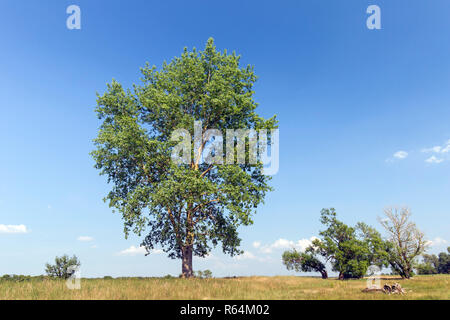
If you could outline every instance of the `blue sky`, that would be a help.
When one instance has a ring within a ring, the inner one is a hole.
[[[387,205],[409,205],[413,210],[413,219],[434,243],[430,252],[442,251],[450,242],[450,147],[450,89],[450,2],[446,0],[422,1],[395,0],[301,1],[113,1],[61,0],[33,1],[3,0],[0,4],[0,262],[0,274],[43,274],[45,263],[64,253],[77,254],[82,261],[82,276],[155,276],[180,273],[180,263],[157,252],[145,258],[137,249],[141,240],[134,236],[125,241],[121,217],[113,213],[102,200],[110,188],[94,168],[90,154],[99,124],[94,111],[97,92],[103,92],[113,77],[127,87],[139,81],[139,68],[148,62],[157,66],[180,54],[184,46],[202,48],[209,37],[215,37],[217,47],[240,53],[244,64],[253,64],[259,79],[255,88],[260,114],[267,117],[277,113],[280,123],[280,170],[273,180],[275,191],[267,196],[265,205],[260,207],[253,226],[241,229],[242,247],[247,253],[238,259],[227,258],[215,250],[207,260],[194,260],[194,269],[211,269],[215,275],[289,274],[280,263],[281,252],[294,244],[303,246],[320,231],[319,214],[323,207],[335,207],[341,219],[351,225],[361,220],[382,229],[376,219]],[[80,5],[82,15],[82,30],[68,30],[66,8],[72,4]],[[380,5],[382,30],[368,30],[366,8],[372,4]]]

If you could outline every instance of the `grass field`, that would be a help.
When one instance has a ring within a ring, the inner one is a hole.
[[[450,299],[450,275],[435,275],[433,276],[418,276],[409,280],[402,280],[391,278],[382,280],[381,284],[399,282],[408,293],[404,295],[387,295],[379,292],[365,293],[360,291],[366,287],[366,280],[358,280],[340,281],[335,279],[323,280],[318,278],[306,277],[248,277],[229,279],[165,279],[161,278],[143,279],[134,278],[124,279],[82,279],[80,290],[68,290],[64,281],[53,280],[18,282],[0,281],[0,299],[54,299],[58,300],[73,299],[94,299],[98,300],[107,299],[150,299],[161,300],[184,299],[194,300],[213,299],[265,299],[269,300],[288,299],[292,300],[309,299],[385,299],[389,300],[406,299]]]

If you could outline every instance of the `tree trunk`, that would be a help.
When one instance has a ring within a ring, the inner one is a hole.
[[[321,271],[320,272],[322,276],[322,279],[328,279],[328,275],[326,270],[323,270]]]
[[[182,277],[184,278],[188,278],[193,277],[192,256],[192,246],[187,246],[183,248],[182,249]]]
[[[337,279],[341,280],[344,280],[344,273],[342,272],[339,273],[339,278]]]
[[[400,272],[398,272],[400,276],[404,279],[409,279],[411,275],[411,273],[408,267],[404,267],[400,266],[399,271]]]

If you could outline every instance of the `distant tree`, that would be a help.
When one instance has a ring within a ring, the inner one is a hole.
[[[419,274],[446,274],[450,273],[450,247],[448,247],[447,252],[441,252],[438,256],[434,254],[429,255],[427,254],[423,254],[422,258],[422,263],[418,264],[416,268]]]
[[[439,254],[439,260],[438,269],[438,273],[443,274],[449,274],[450,272],[450,247],[447,248],[447,253],[443,252]]]
[[[195,277],[199,278],[203,278],[203,271],[199,270],[195,272],[194,273]]]
[[[439,262],[439,258],[435,255],[434,254],[430,255],[426,254],[423,254],[423,259],[422,263],[417,264],[417,267],[416,267],[418,274],[426,275],[429,274],[437,274],[438,272]]]
[[[413,269],[419,256],[425,252],[427,245],[424,235],[416,226],[413,222],[410,221],[411,212],[409,208],[404,207],[402,208],[387,208],[384,210],[386,218],[380,220],[381,225],[384,227],[388,234],[388,241],[390,242],[391,246],[388,252],[388,260],[390,265],[394,272],[398,274],[403,278],[408,279],[413,276]]]
[[[288,269],[294,269],[298,271],[310,272],[313,271],[320,272],[323,279],[328,276],[325,268],[326,263],[330,263],[333,271],[339,272],[339,279],[360,278],[366,274],[367,270],[370,265],[376,265],[381,267],[387,264],[387,253],[388,243],[382,240],[381,235],[373,228],[361,222],[354,227],[350,227],[337,219],[335,209],[322,209],[320,222],[327,228],[318,234],[322,237],[313,241],[311,246],[306,249],[304,253],[300,253],[295,250],[291,251],[286,251],[283,255],[283,262]]]
[[[67,255],[63,255],[63,256],[55,258],[55,264],[52,265],[48,263],[46,265],[46,272],[48,276],[63,279],[67,279],[71,277],[75,271],[74,268],[79,267],[81,264],[79,260],[75,255],[71,258]]]
[[[253,224],[252,217],[268,191],[273,190],[269,185],[270,177],[263,174],[263,164],[259,161],[255,164],[226,163],[203,161],[209,154],[207,129],[215,129],[225,134],[223,141],[224,147],[228,143],[234,146],[235,136],[226,137],[226,130],[250,129],[271,131],[277,124],[275,117],[266,120],[256,113],[257,104],[253,99],[253,85],[257,78],[251,66],[240,67],[240,56],[217,50],[211,37],[203,51],[185,49],[182,55],[163,65],[160,71],[148,65],[142,69],[142,85],[134,87],[134,91],[126,90],[115,80],[109,85],[106,93],[98,98],[97,115],[103,121],[95,143],[96,149],[92,154],[96,162],[96,166],[114,185],[105,200],[123,215],[125,236],[131,231],[139,235],[147,233],[142,244],[149,252],[159,244],[171,259],[181,259],[183,277],[193,277],[192,256],[204,257],[221,242],[223,251],[231,256],[241,254],[238,227]],[[196,149],[185,153],[189,158],[188,163],[175,163],[172,159],[173,152],[179,141],[173,141],[173,134],[176,129],[183,130],[187,145]],[[196,124],[201,123],[199,131],[202,141],[198,144],[194,142]],[[245,160],[250,155],[246,149]]]
[[[206,279],[212,278],[212,272],[208,269],[203,271],[200,270],[196,272],[196,276],[197,278]]]
[[[208,269],[206,269],[205,271],[204,269],[203,276],[204,278],[208,279],[213,277],[212,271]]]
[[[287,268],[289,270],[294,270],[298,272],[316,272],[320,273],[323,279],[327,279],[328,275],[325,264],[318,259],[311,250],[312,250],[312,247],[309,252],[300,252],[295,249],[288,251],[284,251],[282,258],[283,263]]]
[[[14,274],[10,275],[5,275],[1,277],[0,276],[0,281],[6,281],[17,282],[21,282],[30,281],[34,279],[40,280],[41,278],[41,276],[33,277],[25,275],[17,275]]]

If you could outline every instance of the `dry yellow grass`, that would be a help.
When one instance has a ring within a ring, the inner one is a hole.
[[[292,300],[315,299],[385,299],[389,300],[408,299],[450,299],[450,275],[435,275],[433,276],[417,276],[413,279],[407,280],[399,280],[393,279],[383,280],[381,284],[399,282],[408,293],[404,295],[387,295],[378,292],[366,293],[360,291],[366,287],[366,280],[357,280],[341,281],[334,279],[323,280],[318,278],[306,277],[249,277],[230,279],[139,279],[135,278],[125,279],[82,279],[80,290],[69,290],[63,281],[0,282],[0,299],[36,299],[43,300],[90,299],[103,300],[134,299],[169,300],[186,299],[190,300],[217,299],[241,299]]]

